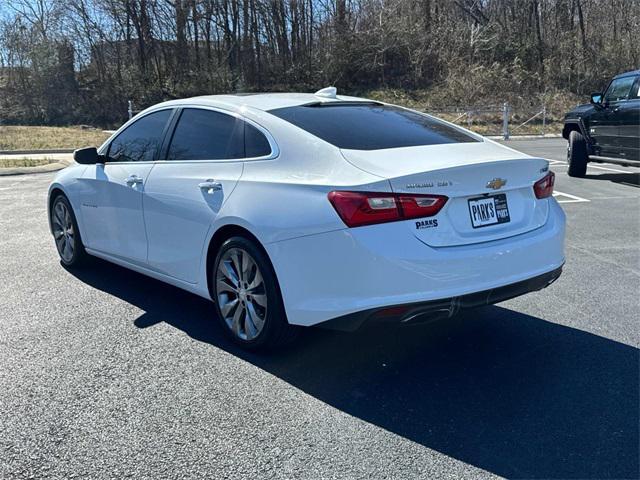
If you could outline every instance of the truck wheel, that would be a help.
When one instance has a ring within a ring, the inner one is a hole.
[[[586,174],[588,160],[587,147],[584,136],[579,132],[574,130],[570,132],[568,143],[567,155],[567,159],[569,166],[568,171],[568,175],[572,177],[584,177]]]

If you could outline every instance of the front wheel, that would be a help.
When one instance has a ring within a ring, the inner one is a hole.
[[[88,256],[84,248],[75,216],[70,203],[64,195],[60,194],[53,201],[50,212],[50,223],[57,250],[62,264],[68,267],[74,267],[79,265],[86,261]]]
[[[571,131],[569,137],[567,155],[567,160],[569,164],[568,171],[568,175],[572,177],[583,177],[586,175],[588,159],[587,147],[585,138],[579,131]]]
[[[251,241],[243,237],[232,237],[224,242],[219,251],[211,274],[215,304],[218,315],[223,327],[231,336],[235,342],[248,349],[256,349],[276,347],[289,342],[295,337],[296,329],[288,323],[275,273],[267,255]]]

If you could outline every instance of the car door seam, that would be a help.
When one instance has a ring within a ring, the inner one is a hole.
[[[145,211],[145,203],[147,192],[147,184],[155,167],[158,162],[153,162],[151,167],[147,173],[146,177],[143,182],[142,201],[142,216],[143,226],[145,234],[146,251],[145,260],[145,265],[149,266],[149,237],[147,229],[147,225]]]

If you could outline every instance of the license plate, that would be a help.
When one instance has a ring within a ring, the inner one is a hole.
[[[468,200],[470,216],[473,228],[478,228],[498,224],[506,223],[510,221],[510,216],[507,204],[506,194],[493,195],[495,196],[477,198]]]

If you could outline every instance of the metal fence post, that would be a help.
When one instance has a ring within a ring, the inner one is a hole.
[[[542,135],[544,138],[546,131],[546,113],[547,115],[546,109],[546,105],[543,106],[542,115]]]
[[[508,126],[509,118],[509,106],[507,102],[504,102],[503,105],[503,139],[505,140],[509,140],[509,124]]]
[[[133,115],[133,105],[131,100],[128,100],[128,118],[131,119]]]

